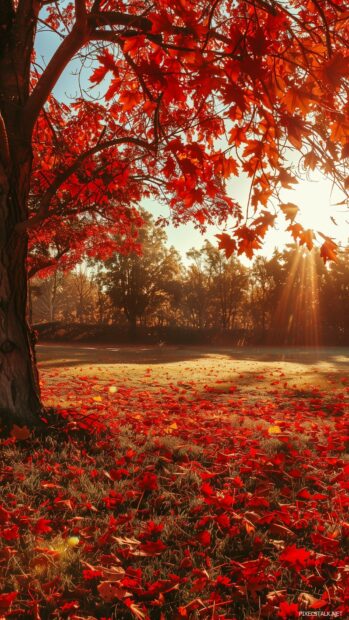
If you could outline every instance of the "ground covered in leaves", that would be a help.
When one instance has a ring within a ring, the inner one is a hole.
[[[343,353],[310,360],[299,355],[284,361],[261,353],[237,357],[232,353],[145,350],[114,359],[111,354],[98,352],[98,363],[87,363],[93,352],[49,349],[41,352],[43,392],[46,402],[58,408],[46,417],[50,432],[47,436],[27,436],[26,429],[14,429],[12,438],[1,439],[0,542],[0,618],[43,620],[47,618],[140,620],[221,619],[230,620],[289,619],[301,617],[349,617],[348,568],[346,557],[349,533],[348,384],[348,355]]]

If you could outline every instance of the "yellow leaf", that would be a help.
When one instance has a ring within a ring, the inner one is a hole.
[[[278,434],[282,432],[280,427],[276,425],[273,425],[268,428],[268,433],[271,435]]]
[[[247,534],[251,535],[254,534],[255,530],[255,526],[250,522],[251,521],[245,520],[244,525],[245,525],[245,529],[247,533]]]
[[[171,424],[166,427],[165,430],[166,433],[172,433],[172,431],[178,429],[178,426],[175,421],[174,423]]]
[[[101,396],[97,396],[93,397],[93,400],[96,402],[102,402],[102,400],[103,400]]]

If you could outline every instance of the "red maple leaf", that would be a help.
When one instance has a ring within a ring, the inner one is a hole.
[[[150,472],[146,472],[139,478],[138,483],[139,488],[143,491],[152,491],[157,490],[158,486],[158,483],[156,474]]]
[[[211,534],[209,530],[204,530],[200,532],[199,532],[197,536],[198,541],[204,546],[209,546],[211,541]]]
[[[18,592],[14,591],[6,593],[0,594],[0,611],[6,611],[10,607],[12,603],[16,598],[18,594]]]
[[[298,604],[294,603],[289,603],[286,601],[282,601],[279,606],[278,617],[282,618],[284,620],[298,619],[299,617],[299,609]]]
[[[237,247],[236,242],[231,236],[226,233],[225,233],[215,235],[219,240],[219,249],[223,249],[225,253],[226,258],[230,258],[231,255],[235,252]]]
[[[304,548],[297,548],[295,544],[290,546],[286,547],[279,557],[280,561],[281,561],[291,566],[298,568],[306,566],[311,555],[309,551]]]

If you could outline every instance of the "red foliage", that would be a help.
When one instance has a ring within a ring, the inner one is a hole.
[[[2,443],[23,446],[23,464],[19,470],[6,462],[1,471],[3,492],[0,513],[0,570],[5,570],[14,555],[18,594],[11,588],[0,595],[0,609],[5,617],[25,618],[36,602],[38,606],[37,619],[42,618],[40,610],[57,610],[71,617],[111,617],[128,618],[127,611],[140,620],[162,617],[193,618],[198,612],[202,618],[241,618],[241,609],[249,610],[250,617],[293,619],[306,610],[336,611],[344,617],[348,609],[345,565],[349,526],[347,521],[348,467],[343,456],[348,441],[346,401],[348,390],[343,383],[329,395],[315,387],[306,399],[299,399],[288,385],[275,380],[275,375],[285,376],[274,367],[263,398],[253,404],[238,385],[203,392],[201,382],[165,387],[154,378],[151,386],[124,389],[122,383],[111,395],[108,381],[78,374],[73,380],[58,379],[56,371],[44,371],[46,399],[59,390],[62,398],[70,397],[72,408],[60,411],[65,420],[65,446],[69,446],[69,464],[60,461],[58,453],[41,445],[34,437],[14,437]],[[62,553],[71,558],[78,552],[82,567],[67,590],[59,568]],[[34,472],[42,482],[25,503],[12,491]],[[18,562],[24,563],[22,541],[29,531],[35,542],[29,566],[17,571]],[[93,498],[86,496],[86,479],[98,489]],[[34,577],[40,580],[40,590],[33,590],[31,584]],[[268,381],[268,370],[255,379]],[[209,373],[214,384],[220,369]],[[123,427],[128,427],[126,446],[123,438]],[[48,572],[56,567],[54,579]],[[101,400],[95,401],[96,387]]]
[[[41,73],[37,64],[32,74],[32,91],[28,105],[38,116],[33,135],[34,165],[30,198],[31,272],[54,268],[57,261],[69,268],[84,255],[106,257],[115,251],[138,251],[137,229],[142,224],[137,209],[143,197],[169,204],[174,224],[191,220],[200,228],[213,221],[224,223],[229,216],[233,232],[220,235],[220,244],[229,256],[235,249],[250,256],[262,243],[265,234],[276,218],[268,199],[278,196],[279,187],[291,187],[297,180],[286,159],[289,149],[300,150],[305,169],[319,168],[345,189],[348,183],[344,164],[348,154],[349,122],[345,96],[348,67],[347,24],[345,8],[340,1],[323,3],[293,0],[286,6],[261,2],[170,2],[129,2],[126,7],[112,0],[97,4],[81,1],[87,12],[79,15],[68,2],[63,9],[50,2],[40,16],[41,24],[61,34],[62,42],[57,59]],[[54,98],[50,90],[71,58],[72,50],[64,41],[71,28],[74,53],[83,51],[80,61],[84,90],[69,104]],[[253,210],[242,227],[242,211],[237,197],[230,198],[226,182],[232,175],[239,176],[243,171],[251,180],[250,204]],[[289,228],[298,240],[311,248],[313,240],[308,230]],[[335,243],[326,241],[321,250],[324,260],[335,260]],[[289,218],[289,207],[279,205]],[[297,213],[292,209],[292,222]]]

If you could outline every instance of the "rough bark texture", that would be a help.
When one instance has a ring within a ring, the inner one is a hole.
[[[12,218],[9,213],[9,207],[14,199],[10,190],[7,195],[3,191],[0,204],[0,219],[1,223],[0,244],[0,414],[7,425],[12,423],[33,425],[37,422],[41,408],[34,352],[34,346],[31,336],[31,332],[26,320],[27,293],[26,256],[26,239],[16,237],[13,231],[17,218]]]
[[[0,11],[0,26],[1,30],[0,53],[0,417],[5,424],[33,425],[38,423],[41,407],[39,387],[35,361],[34,345],[26,318],[27,308],[27,238],[25,233],[17,234],[17,226],[28,218],[27,208],[32,160],[31,137],[25,129],[23,110],[29,94],[29,81],[30,59],[33,45],[36,3],[23,0],[19,3],[20,9],[15,14],[11,0],[2,0]]]

